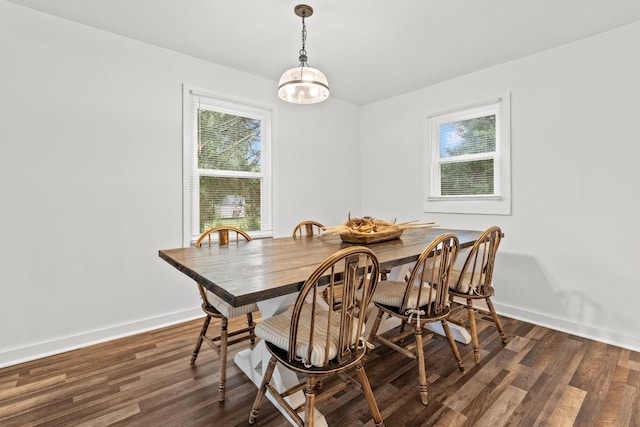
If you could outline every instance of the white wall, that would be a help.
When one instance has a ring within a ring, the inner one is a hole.
[[[499,313],[640,351],[640,323],[637,316],[637,302],[640,298],[640,282],[636,269],[640,260],[640,233],[637,221],[640,176],[638,130],[640,107],[640,56],[636,54],[640,35],[640,22],[619,29],[542,53],[367,106],[362,109],[362,209],[367,214],[384,218],[435,220],[444,227],[482,229],[494,224],[501,225],[506,235],[501,246],[495,277],[497,309]],[[425,113],[501,95],[509,90],[512,96],[512,216],[433,214],[422,212],[422,153]]]
[[[192,282],[156,256],[159,249],[181,246],[182,194],[181,87],[183,83],[274,107],[275,235],[287,235],[298,221],[309,218],[336,225],[346,216],[345,209],[359,211],[359,107],[333,99],[319,105],[291,106],[279,101],[275,95],[276,83],[26,9],[0,0],[0,210],[0,366],[127,334],[200,315],[198,294]]]

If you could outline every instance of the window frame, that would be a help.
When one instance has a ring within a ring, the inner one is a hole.
[[[444,110],[425,114],[424,172],[423,205],[424,212],[429,213],[495,214],[502,215],[511,215],[510,126],[510,92],[499,97]],[[460,156],[456,159],[441,160],[440,155],[440,125],[494,114],[496,119],[496,145],[495,152]],[[441,196],[440,191],[440,164],[483,159],[494,159],[494,195],[471,195]]]
[[[246,231],[253,238],[273,237],[273,212],[272,163],[272,150],[273,108],[208,92],[185,84],[183,88],[183,247],[191,246],[200,235],[199,226],[200,221],[199,192],[200,176],[236,178],[257,178],[261,180],[261,230]],[[261,172],[253,172],[226,170],[207,170],[198,168],[197,148],[198,132],[198,104],[196,100],[201,104],[214,111],[261,120]]]

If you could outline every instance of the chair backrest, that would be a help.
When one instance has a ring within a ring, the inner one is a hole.
[[[421,310],[420,316],[437,317],[448,311],[448,282],[459,248],[459,241],[456,235],[447,232],[435,238],[422,252],[409,276],[400,312],[407,314],[408,310]]]
[[[451,289],[457,292],[468,294],[473,294],[479,296],[489,296],[493,293],[492,280],[496,255],[502,236],[502,230],[497,226],[492,226],[485,231],[477,240],[469,252],[461,270],[455,272],[455,278],[450,283]]]
[[[364,334],[366,310],[378,282],[379,264],[376,255],[368,248],[361,246],[352,246],[341,250],[326,259],[306,280],[293,307],[289,340],[288,358],[291,364],[296,360],[296,348],[304,366],[323,367],[345,365],[366,353],[366,341],[362,338]],[[320,295],[321,290],[326,287],[329,306],[333,306],[334,291],[340,292],[342,304],[339,310],[330,310]],[[302,346],[304,354],[300,354]]]
[[[196,247],[201,247],[203,241],[207,238],[209,246],[213,245],[212,244],[212,237],[210,236],[217,234],[217,245],[228,245],[230,241],[230,234],[233,235],[235,234],[235,241],[238,242],[241,237],[247,241],[251,241],[252,239],[246,232],[236,227],[230,226],[219,226],[210,229],[204,232],[197,240],[194,245]]]
[[[212,245],[212,241],[216,241],[219,246],[229,245],[230,241],[230,235],[235,235],[235,242],[238,243],[241,238],[247,241],[251,241],[252,239],[246,232],[236,227],[230,226],[218,226],[210,229],[201,234],[193,246],[200,248],[204,240],[206,239],[210,248]],[[198,283],[197,284],[203,303],[203,307],[212,305],[208,298],[206,289],[202,284]],[[212,240],[212,234],[214,237],[217,233],[217,238]]]
[[[315,235],[320,235],[326,226],[318,222],[310,220],[306,220],[308,221],[303,221],[296,225],[293,230],[292,237],[296,238],[305,236],[308,237],[312,237]]]

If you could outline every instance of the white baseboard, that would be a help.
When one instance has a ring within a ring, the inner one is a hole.
[[[0,351],[0,368],[61,353],[99,343],[152,330],[198,318],[203,317],[200,307],[196,308],[145,319],[89,332],[12,349]]]
[[[502,304],[493,301],[498,314],[502,315],[533,324],[555,330],[586,338],[635,351],[640,351],[640,337],[633,337],[614,331],[597,328],[572,321],[549,316],[545,314],[531,311],[520,308]]]

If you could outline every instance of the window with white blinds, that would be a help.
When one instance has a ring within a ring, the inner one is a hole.
[[[253,237],[272,236],[271,145],[271,113],[269,109],[228,101],[185,86],[183,90],[184,199],[184,245],[190,245],[203,232],[210,228],[221,225],[231,225],[245,230]]]
[[[500,98],[469,106],[427,116],[427,141],[425,149],[425,191],[424,204],[425,212],[478,213],[485,214],[510,214],[510,108],[509,95]]]

